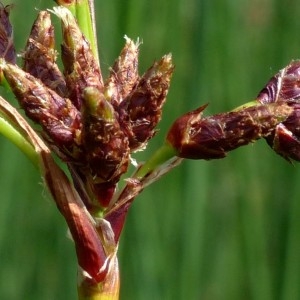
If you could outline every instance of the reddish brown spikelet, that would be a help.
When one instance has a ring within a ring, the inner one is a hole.
[[[300,161],[300,103],[296,100],[284,101],[293,108],[293,111],[289,117],[283,122],[277,125],[270,136],[266,137],[267,142],[275,152],[283,157],[289,161],[293,160]]]
[[[13,33],[11,24],[9,20],[9,16],[12,5],[8,5],[4,7],[2,3],[0,3],[0,57],[4,58],[7,62],[14,64],[16,63],[16,55],[15,48],[13,43],[13,39],[12,35]]]
[[[127,139],[120,127],[120,126],[116,118],[114,109],[110,103],[106,101],[103,94],[99,93],[97,89],[89,87],[84,91],[85,108],[82,138],[84,146],[86,151],[87,157],[93,176],[97,176],[102,181],[108,181],[114,178],[127,169],[128,158],[129,152]]]
[[[106,98],[110,99],[110,100],[115,106],[122,102],[125,97],[129,95],[133,88],[136,84],[139,78],[138,71],[138,62],[139,42],[135,43],[127,37],[125,36],[126,41],[125,45],[116,61],[111,69],[109,77],[105,84],[105,92]]]
[[[96,87],[100,92],[103,88],[103,82],[100,68],[93,54],[89,43],[80,30],[75,19],[68,9],[61,7],[57,7],[54,11],[61,20],[62,22],[63,39],[62,50],[62,58],[64,66],[64,73],[69,93],[69,97],[77,108],[81,108],[82,102],[82,96],[83,92],[86,87]]]
[[[108,181],[119,176],[120,173],[124,173],[124,168],[126,172],[128,161],[127,162],[128,154],[128,144],[127,139],[117,122],[108,122],[96,116],[89,116],[85,121],[83,132],[83,137],[84,143],[87,153],[87,157],[92,173],[93,174],[103,181]]]
[[[281,101],[285,102],[293,108],[293,113],[283,122],[276,127],[271,135],[266,138],[268,143],[276,153],[280,155],[289,161],[292,159],[299,161],[300,159],[300,115],[299,110],[300,106],[299,102],[300,96],[300,62],[299,60],[293,61],[274,76],[269,81],[259,94],[257,98],[260,103],[269,103]]]
[[[154,64],[142,77],[136,87],[132,92],[120,105],[118,109],[120,117],[119,117],[122,128],[126,133],[129,139],[129,143],[131,151],[135,151],[144,148],[150,138],[152,138],[155,133],[155,127],[161,119],[163,105],[165,102],[169,87],[172,73],[174,68],[171,59],[171,55],[166,55],[159,61]]]
[[[300,141],[294,136],[292,132],[287,129],[283,124],[279,124],[274,131],[274,134],[270,137],[266,139],[268,143],[276,153],[283,157],[290,162],[291,160],[292,159],[298,161],[300,161]]]
[[[191,159],[215,159],[225,157],[227,152],[246,144],[250,143],[262,137],[270,136],[276,125],[287,119],[292,113],[293,109],[284,102],[279,102],[274,104],[264,105],[258,105],[227,113],[218,114],[210,117],[202,118],[201,115],[206,106],[203,106],[196,110],[184,115],[175,121],[167,135],[167,140],[177,151],[179,157]]]
[[[25,111],[27,116],[37,123],[41,125],[48,136],[59,148],[68,150],[73,152],[73,147],[80,141],[81,123],[81,117],[79,112],[70,101],[70,100],[63,98],[53,91],[45,86],[36,78],[14,65],[8,64],[3,61],[1,63],[1,68],[5,77],[12,89],[20,104]]]
[[[280,100],[300,99],[300,60],[295,60],[297,61],[292,61],[289,65],[280,71],[274,76],[270,80],[267,84],[261,91],[258,95],[257,100],[262,103],[271,103]]]
[[[106,101],[103,94],[99,93],[97,89],[89,87],[84,91],[84,101],[86,110],[84,113],[84,121],[82,135],[83,147],[84,145],[87,160],[95,189],[94,191],[98,194],[97,191],[102,192],[106,195],[105,189],[110,190],[109,194],[112,195],[110,191],[114,191],[114,186],[122,174],[127,171],[129,153],[128,140],[124,133],[121,129],[116,117],[114,109],[110,103]]]
[[[54,48],[54,28],[51,23],[50,14],[45,11],[41,11],[38,16],[32,28],[24,53],[23,52],[24,65],[23,69],[35,77],[40,79],[44,84],[62,96],[67,96],[66,84],[63,76],[56,63],[56,58],[57,54]]]

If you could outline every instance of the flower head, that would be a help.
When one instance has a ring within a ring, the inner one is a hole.
[[[238,110],[226,113],[217,114],[213,116],[202,118],[202,113],[206,105],[184,115],[176,120],[169,131],[166,140],[176,149],[178,157],[193,159],[215,159],[225,157],[227,152],[255,141],[260,138],[269,136],[273,131],[276,125],[286,120],[293,113],[293,108],[283,102],[273,103],[274,104],[265,105],[259,104]]]
[[[270,135],[266,138],[267,142],[275,152],[289,161],[292,159],[300,162],[300,114],[299,110],[300,106],[300,61],[296,61],[293,61],[274,76],[270,80],[258,95],[257,100],[262,104],[281,102],[285,102],[293,108],[293,113],[284,121],[276,126]]]

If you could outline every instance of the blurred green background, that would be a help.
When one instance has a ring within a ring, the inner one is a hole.
[[[227,158],[219,161],[186,161],[177,169],[147,189],[135,202],[130,212],[120,244],[119,252],[121,272],[121,299],[204,299],[210,300],[243,299],[266,300],[280,299],[289,300],[300,299],[300,166],[289,164],[270,150],[263,140],[252,145],[241,148],[229,154]],[[96,0],[96,12],[102,69],[105,74],[124,44],[124,34],[143,41],[140,50],[140,69],[141,73],[164,54],[172,52],[176,68],[159,132],[146,151],[136,156],[140,160],[145,159],[161,144],[168,127],[176,117],[205,103],[209,103],[206,115],[226,111],[253,99],[271,76],[293,59],[300,57],[300,6],[298,1],[264,0],[156,0],[106,1]],[[45,191],[41,179],[32,165],[12,144],[0,136],[0,298],[8,300],[22,299],[67,300],[76,299],[76,260],[72,243],[66,236],[66,225]],[[12,13],[17,50],[21,52],[38,10],[53,7],[53,1],[14,0],[15,7]]]

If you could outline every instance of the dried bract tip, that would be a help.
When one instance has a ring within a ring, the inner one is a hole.
[[[215,159],[225,157],[227,152],[239,147],[250,143],[260,138],[270,136],[277,125],[286,120],[293,113],[293,108],[288,105],[284,102],[280,102],[267,105],[258,105],[246,108],[242,110],[219,114],[209,117],[201,118],[202,112],[206,106],[203,106],[196,110],[184,115],[175,121],[170,130],[167,136],[167,141],[174,147],[179,157],[191,159]]]
[[[172,58],[170,54],[165,56],[159,61],[154,64],[142,77],[132,92],[125,100],[121,102],[118,108],[121,126],[126,133],[129,139],[130,147],[131,151],[136,151],[144,148],[150,138],[152,138],[155,133],[155,127],[161,119],[163,105],[165,102],[168,91],[169,90],[170,82],[174,67],[172,64]]]
[[[14,6],[10,5],[4,7],[0,2],[0,57],[4,58],[7,62],[14,64],[16,63],[16,54],[14,45],[13,40],[13,33],[11,24],[9,20],[10,9]]]
[[[139,77],[138,72],[138,62],[139,42],[134,43],[132,40],[125,36],[126,43],[124,47],[116,61],[111,69],[109,77],[105,84],[105,95],[114,105],[118,105],[132,90],[136,83]]]

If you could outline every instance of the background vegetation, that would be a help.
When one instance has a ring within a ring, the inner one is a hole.
[[[270,150],[263,140],[253,145],[236,150],[222,161],[186,161],[176,170],[149,188],[138,198],[129,215],[119,251],[122,277],[121,299],[204,299],[213,300],[240,299],[287,300],[300,298],[300,166],[289,164]],[[132,0],[128,1],[96,1],[98,30],[102,67],[105,72],[117,56],[124,42],[123,35],[143,41],[140,52],[140,68],[142,72],[165,53],[172,52],[176,68],[159,132],[146,151],[136,156],[144,160],[162,141],[168,127],[177,116],[208,102],[207,114],[225,111],[253,99],[270,77],[291,60],[300,57],[300,7],[298,1],[260,0]],[[65,223],[44,190],[41,179],[29,161],[4,138],[0,136],[0,294],[2,299],[29,299],[33,300],[76,299],[76,265],[73,245],[66,237]],[[17,47],[21,53],[38,9],[54,6],[51,0],[14,0],[15,7],[12,13]]]

